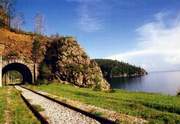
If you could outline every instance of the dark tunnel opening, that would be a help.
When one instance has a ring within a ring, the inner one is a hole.
[[[23,84],[28,83],[32,84],[32,77],[33,77],[31,72],[29,68],[25,65],[20,63],[13,63],[6,65],[2,70],[2,76],[5,76],[3,75],[10,71],[17,71],[21,74],[23,78],[22,82],[19,83]]]

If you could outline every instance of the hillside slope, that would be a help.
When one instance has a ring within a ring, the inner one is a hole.
[[[39,79],[42,75],[41,70],[42,64],[46,64],[48,69],[48,76],[46,74],[47,80],[51,80],[57,79],[61,82],[61,80],[69,82],[77,86],[82,87],[92,87],[97,89],[106,90],[110,90],[110,84],[104,79],[100,68],[95,62],[90,60],[90,59],[74,38],[70,37],[49,37],[32,33],[25,32],[23,31],[19,31],[12,29],[8,27],[9,23],[8,24],[9,18],[1,6],[0,9],[0,42],[1,46],[4,46],[4,50],[0,50],[3,52],[3,59],[20,59],[33,64],[32,54],[33,42],[37,40],[40,44],[38,59],[37,63],[39,68]]]
[[[32,64],[32,44],[35,39],[41,42],[40,54],[39,59],[40,59],[39,63],[40,65],[42,61],[46,61],[46,62],[51,70],[53,77],[60,80],[67,81],[77,86],[84,87],[93,87],[97,88],[97,87],[103,90],[107,90],[110,89],[110,86],[103,77],[101,70],[95,62],[90,60],[90,59],[85,52],[80,46],[75,39],[67,37],[51,38],[44,36],[37,35],[33,34],[28,34],[24,32],[14,32],[4,28],[0,28],[0,44],[4,44],[5,48],[3,52],[3,56],[6,60],[9,55],[15,55],[15,58],[21,59],[27,62],[31,62]],[[55,62],[53,57],[57,58]],[[54,50],[57,53],[53,54]]]
[[[108,79],[112,77],[128,77],[141,76],[147,74],[147,73],[143,68],[137,67],[133,65],[127,63],[116,61],[118,60],[102,59],[95,59],[96,63],[97,62],[101,69],[103,73],[104,77],[106,77]]]

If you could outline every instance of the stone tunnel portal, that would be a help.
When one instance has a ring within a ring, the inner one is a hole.
[[[30,70],[25,64],[17,63],[11,63],[9,64],[8,64],[4,67],[2,69],[2,78],[3,76],[3,75],[7,73],[9,71],[17,71],[22,75],[23,79],[23,81],[19,83],[23,83],[21,84],[26,83],[30,83],[31,85],[33,81],[33,77],[32,74]]]

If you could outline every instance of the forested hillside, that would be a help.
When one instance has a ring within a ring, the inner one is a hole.
[[[147,74],[147,73],[143,68],[139,67],[137,67],[133,65],[127,63],[116,61],[118,60],[102,59],[94,59],[94,61],[96,61],[100,67],[102,71],[105,78],[108,79],[114,77],[128,77],[141,76]]]

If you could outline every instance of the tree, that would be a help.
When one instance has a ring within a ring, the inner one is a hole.
[[[14,7],[16,0],[0,0],[0,5],[3,9],[7,15],[8,17],[8,26],[10,27],[11,22],[11,18],[12,18],[15,12],[15,7]]]
[[[36,39],[33,43],[32,52],[32,59],[34,63],[34,82],[36,79],[36,65],[38,61],[38,59],[40,55],[40,47],[41,45],[39,41],[37,40]]]
[[[21,27],[25,22],[23,13],[19,13],[17,14],[16,14],[13,18],[11,22],[11,26],[16,29],[19,30],[21,29]]]
[[[35,32],[38,34],[42,34],[44,30],[44,16],[42,14],[38,13],[37,13],[35,17]]]
[[[43,62],[42,64],[41,62],[40,69],[40,75],[42,79],[48,79],[51,74],[51,71],[45,62]]]
[[[46,83],[44,84],[48,83],[49,80],[50,82],[52,75],[52,74],[51,70],[45,62],[43,62],[40,64],[39,71],[39,76],[38,80],[39,78],[38,82],[39,84],[43,84]]]
[[[97,62],[101,69],[103,73],[103,76],[107,79],[111,79],[113,76],[118,77],[116,76],[123,77],[125,75],[130,77],[133,76],[139,76],[147,74],[147,72],[142,68],[134,66],[136,65],[131,65],[127,63],[116,61],[118,60],[102,59],[95,59],[96,63]]]

